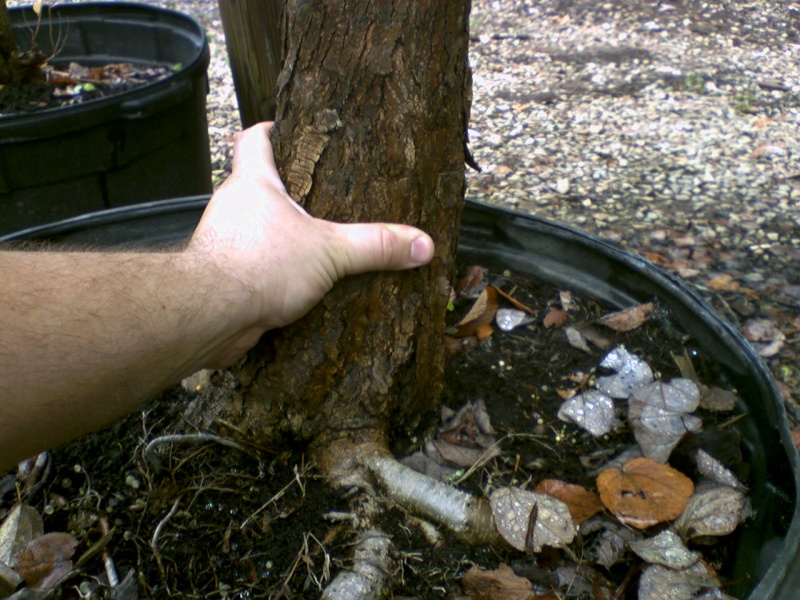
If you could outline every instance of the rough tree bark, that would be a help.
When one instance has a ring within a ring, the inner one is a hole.
[[[434,263],[416,272],[368,275],[341,282],[304,320],[264,339],[235,371],[243,387],[231,417],[252,439],[265,441],[287,436],[313,441],[317,462],[329,473],[344,463],[337,449],[363,443],[384,449],[391,429],[416,426],[422,414],[436,406],[443,386],[443,329],[464,193],[465,140],[470,96],[470,78],[467,61],[469,0],[398,0],[394,2],[289,0],[284,16],[284,67],[278,82],[277,123],[272,132],[276,158],[290,194],[314,216],[339,221],[384,221],[410,223],[429,231],[438,246]]]

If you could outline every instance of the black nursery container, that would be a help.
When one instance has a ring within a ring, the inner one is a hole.
[[[741,334],[676,277],[635,254],[583,232],[526,215],[468,202],[463,214],[458,255],[471,263],[530,274],[621,308],[653,300],[668,308],[678,327],[694,339],[699,349],[717,363],[743,399],[737,408],[744,416],[734,424],[741,436],[744,456],[751,466],[750,495],[754,515],[742,525],[730,543],[735,545],[733,563],[724,574],[732,584],[724,591],[743,600],[787,600],[800,597],[800,507],[798,503],[799,459],[792,443],[781,396],[767,367]],[[106,247],[124,245],[129,248],[174,244],[188,238],[199,219],[208,198],[186,198],[102,212],[0,238],[0,242],[23,239]]]
[[[177,12],[139,4],[110,2],[62,5],[43,10],[35,42],[54,64],[78,63],[88,67],[114,63],[169,64],[176,72],[164,79],[139,88],[72,106],[19,114],[0,115],[0,234],[92,211],[172,197],[210,193],[212,187],[206,112],[208,48],[204,30],[195,20]],[[30,7],[10,10],[15,37],[21,49],[28,44],[38,19]]]

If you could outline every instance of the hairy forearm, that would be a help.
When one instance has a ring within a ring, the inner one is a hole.
[[[241,300],[241,290],[200,255],[189,253],[89,253],[15,252],[0,252],[0,397],[0,466],[6,466],[43,448],[52,447],[117,419],[153,396],[163,388],[215,359],[214,349],[225,344],[224,336],[231,334],[230,305]]]

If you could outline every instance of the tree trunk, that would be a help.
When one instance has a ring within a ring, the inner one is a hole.
[[[283,435],[316,440],[316,448],[329,448],[334,441],[373,442],[384,447],[390,430],[415,427],[424,413],[436,407],[443,387],[444,355],[443,332],[464,192],[465,139],[471,89],[467,57],[469,0],[399,0],[395,2],[289,0],[284,17],[285,63],[278,81],[277,123],[273,130],[276,159],[290,194],[313,215],[342,222],[369,221],[406,222],[430,232],[438,247],[432,264],[415,272],[385,273],[352,278],[339,284],[302,322],[264,338],[235,372],[243,386],[233,418],[256,440],[273,440]],[[318,461],[334,455],[317,452]]]
[[[218,0],[237,97],[241,122],[245,128],[262,121],[275,120],[276,81],[281,68],[281,44],[280,17],[284,2],[280,0]]]

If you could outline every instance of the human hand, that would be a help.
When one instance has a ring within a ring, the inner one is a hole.
[[[243,293],[241,306],[237,307],[237,320],[233,334],[219,351],[213,353],[210,366],[224,366],[234,361],[256,343],[264,331],[289,324],[305,314],[343,277],[369,271],[410,269],[428,263],[434,255],[434,243],[427,234],[410,226],[394,224],[337,224],[310,216],[289,196],[277,171],[269,138],[271,123],[261,123],[239,134],[235,142],[232,174],[212,198],[186,250],[209,260],[240,286]]]

